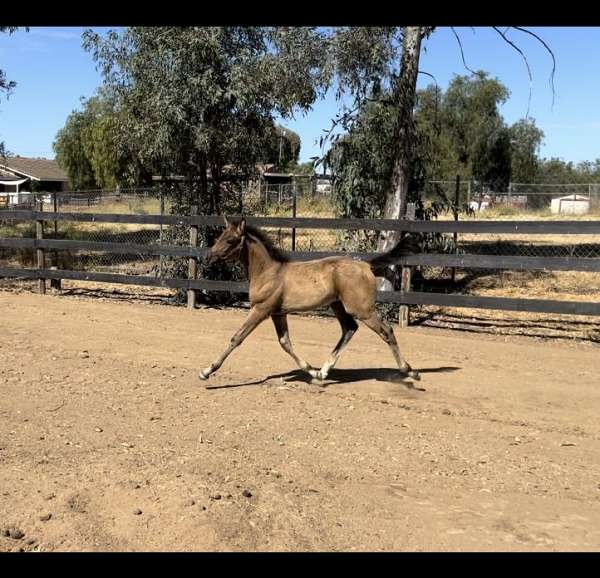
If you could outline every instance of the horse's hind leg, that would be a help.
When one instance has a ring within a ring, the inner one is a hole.
[[[313,367],[304,360],[296,355],[293,349],[288,330],[287,317],[285,314],[276,314],[271,316],[277,333],[280,345],[294,360],[301,369],[309,373],[312,371],[317,371]]]
[[[384,320],[380,319],[376,312],[373,312],[371,316],[361,320],[371,329],[376,333],[387,343],[391,350],[401,372],[406,374],[416,380],[420,380],[420,375],[418,371],[412,370],[411,366],[402,358],[393,330],[390,324]]]
[[[347,313],[343,305],[339,300],[330,305],[336,316],[341,326],[342,331],[342,335],[340,339],[328,359],[319,371],[311,374],[318,379],[325,380],[329,372],[335,365],[341,354],[351,339],[358,328],[358,325],[352,316]]]

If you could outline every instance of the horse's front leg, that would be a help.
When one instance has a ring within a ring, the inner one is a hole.
[[[231,339],[230,344],[220,357],[209,366],[199,372],[199,378],[205,380],[213,373],[220,368],[225,360],[244,340],[259,324],[269,316],[269,312],[259,308],[253,307],[250,312],[247,319],[239,330],[234,335]]]

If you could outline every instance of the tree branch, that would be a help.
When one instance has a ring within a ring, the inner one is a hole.
[[[438,84],[435,76],[430,73],[423,71],[419,70],[418,73],[418,74],[422,74],[430,77],[434,80],[436,87],[437,88],[438,88]]]
[[[515,29],[530,35],[532,36],[542,44],[551,56],[553,64],[552,71],[550,77],[550,83],[551,85],[553,98],[552,99],[552,107],[553,109],[555,98],[555,92],[554,79],[556,67],[556,61],[554,53],[545,41],[541,37],[527,29],[518,26],[514,26]]]
[[[455,36],[459,46],[463,63],[463,64],[465,68],[466,69],[473,74],[476,74],[476,72],[467,66],[465,59],[462,43],[459,36],[455,30],[454,27],[450,27]]]
[[[514,43],[509,39],[506,36],[498,27],[492,27],[500,36],[520,54],[524,61],[526,66],[530,82],[529,90],[528,105],[526,114],[526,118],[529,118],[529,113],[531,101],[533,77],[532,76],[530,67],[527,58],[521,49]]]

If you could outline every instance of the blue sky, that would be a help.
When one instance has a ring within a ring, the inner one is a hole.
[[[10,99],[0,99],[0,138],[15,155],[53,157],[52,142],[71,111],[79,107],[80,97],[90,97],[102,81],[90,55],[81,48],[81,28],[31,28],[29,32],[19,31],[12,35],[0,34],[0,67],[17,86]],[[532,38],[517,31],[511,31],[508,36],[518,43],[528,57],[533,76],[530,114],[546,135],[540,152],[543,157],[555,156],[575,162],[600,158],[600,27],[545,27],[530,29],[537,33],[553,48],[557,61],[554,107],[549,80],[552,65],[551,58],[542,46]],[[490,28],[456,28],[462,41],[466,62],[471,69],[484,69],[504,83],[511,92],[511,97],[501,111],[510,124],[526,115],[530,81],[521,56]],[[463,65],[459,47],[450,28],[438,28],[425,44],[419,69],[434,75],[442,89],[446,87],[454,74],[468,74]],[[316,103],[310,113],[284,122],[302,138],[301,161],[320,154],[317,141],[337,111],[339,105],[331,93],[325,99]],[[419,75],[419,87],[433,82],[430,77]]]

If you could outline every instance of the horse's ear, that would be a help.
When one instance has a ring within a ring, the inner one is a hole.
[[[238,225],[238,231],[240,235],[244,235],[246,230],[246,222],[245,218],[242,217],[242,218]]]

